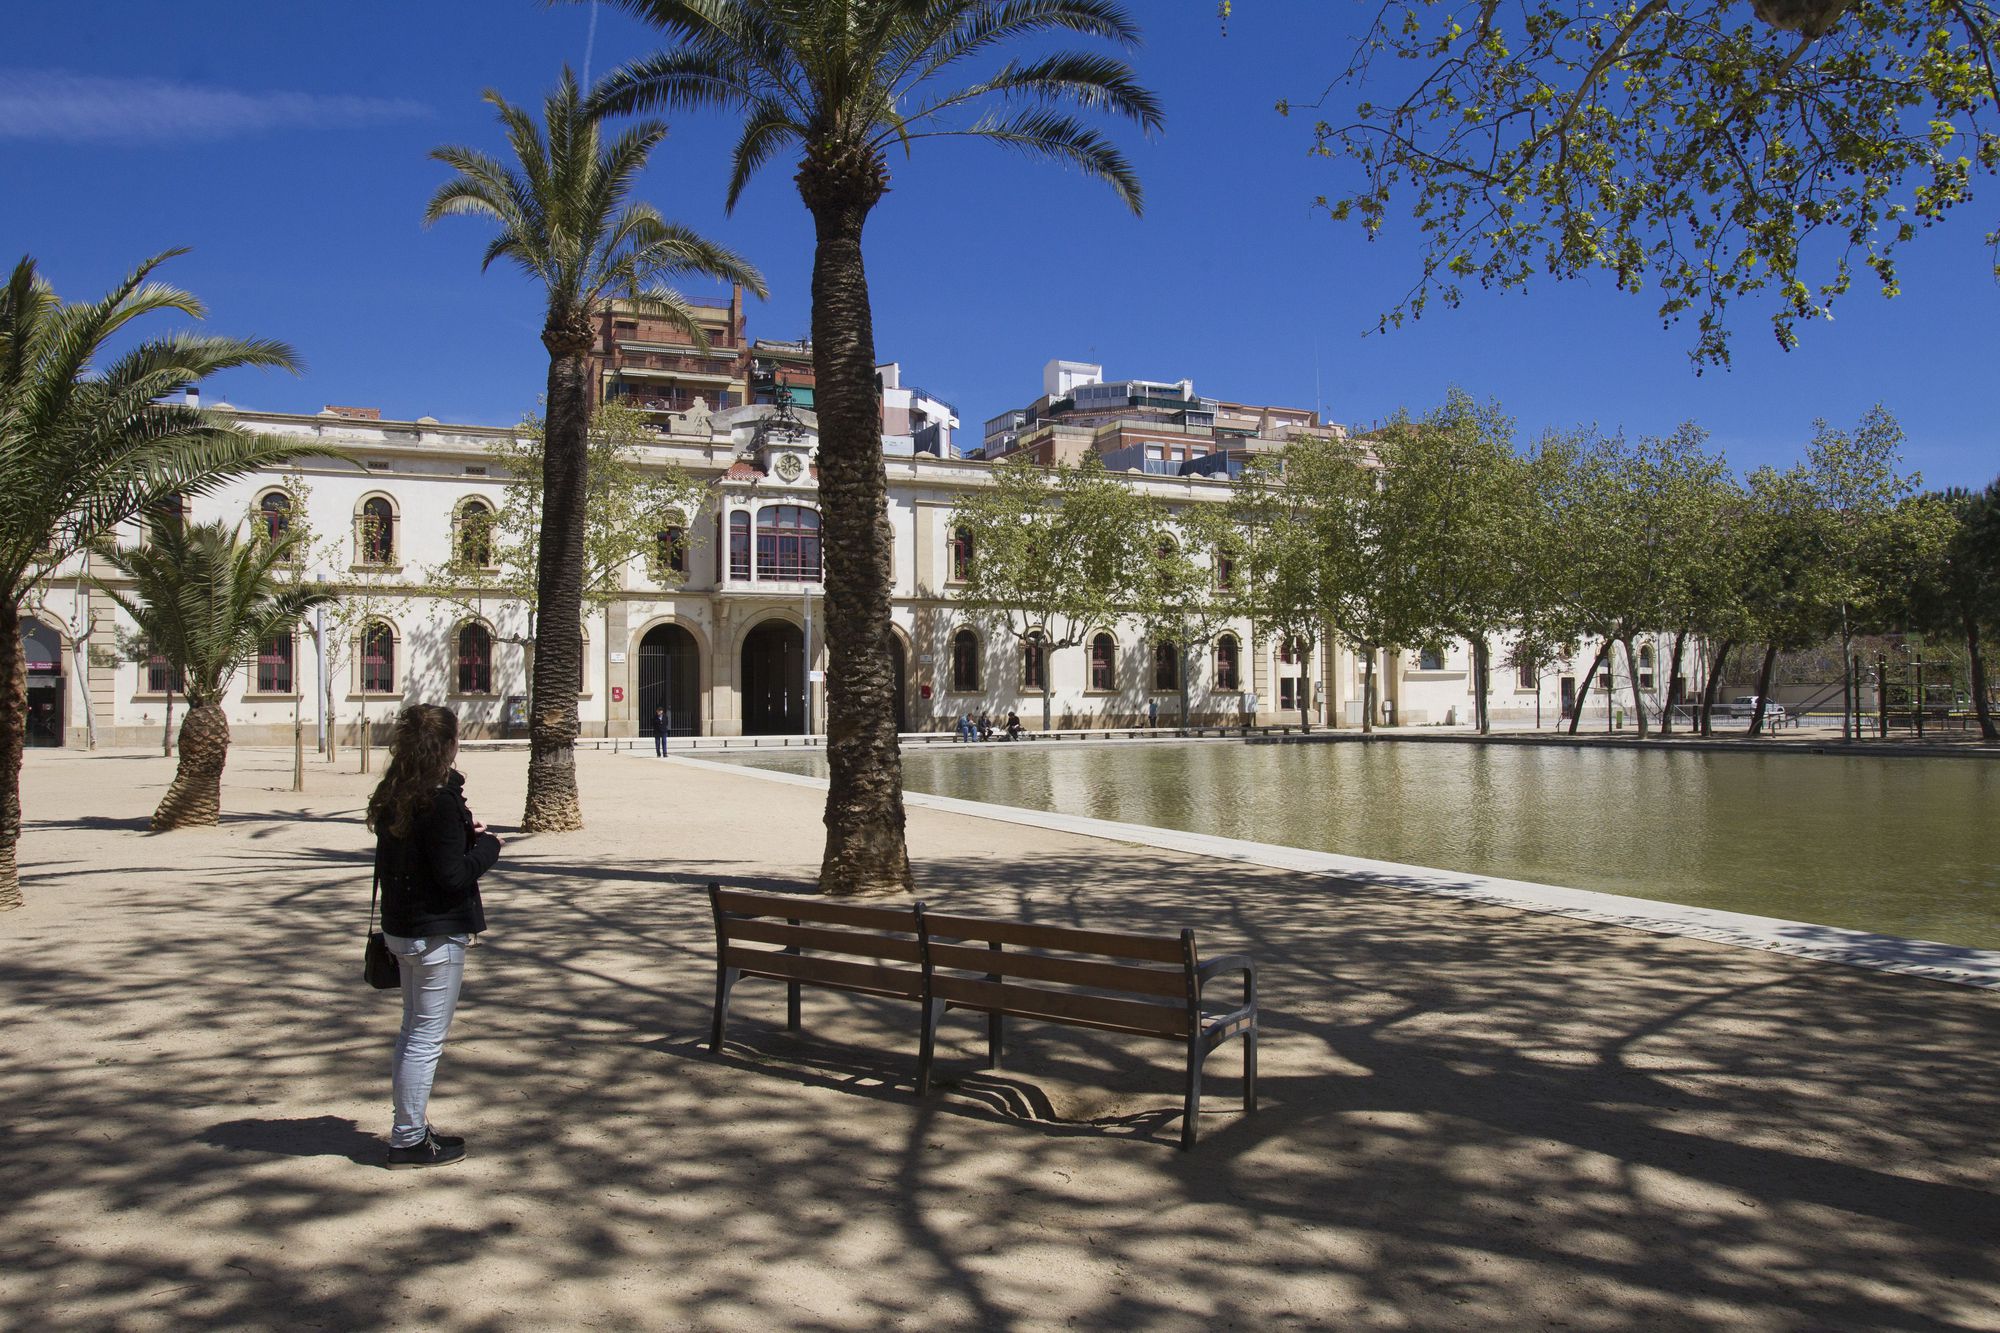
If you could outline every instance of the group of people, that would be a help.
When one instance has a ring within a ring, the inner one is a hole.
[[[958,740],[968,742],[993,740],[995,727],[989,714],[983,710],[977,714],[963,713],[958,719],[956,730]],[[1023,726],[1016,712],[1008,710],[1003,726],[1004,739],[1011,741],[1018,740],[1024,731]]]

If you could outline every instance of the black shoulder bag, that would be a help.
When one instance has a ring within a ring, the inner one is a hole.
[[[371,987],[378,989],[390,989],[400,986],[400,967],[398,958],[387,946],[384,932],[375,928],[380,873],[377,865],[371,890],[371,902],[368,931],[364,955],[364,978]]]

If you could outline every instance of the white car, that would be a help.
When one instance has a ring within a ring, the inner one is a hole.
[[[1747,719],[1755,717],[1758,695],[1737,696],[1727,706],[1727,715]],[[1765,711],[1765,720],[1771,722],[1783,721],[1787,715],[1783,705],[1774,701],[1768,701]]]

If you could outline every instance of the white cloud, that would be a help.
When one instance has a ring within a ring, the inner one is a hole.
[[[0,69],[0,139],[143,144],[209,140],[288,129],[327,129],[375,125],[426,117],[431,111],[423,102],[407,99],[281,91],[249,92],[149,78],[113,78],[61,72]]]

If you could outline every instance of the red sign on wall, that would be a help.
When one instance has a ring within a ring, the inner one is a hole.
[[[613,702],[622,702],[624,699],[624,690],[622,686],[613,686],[611,692],[611,698]]]

